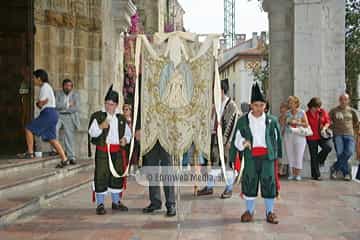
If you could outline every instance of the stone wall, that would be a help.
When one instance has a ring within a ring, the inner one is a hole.
[[[144,28],[144,32],[148,34],[151,34],[157,32],[164,32],[164,28],[165,24],[167,11],[166,6],[166,0],[136,0],[132,1],[134,2],[138,10],[140,18],[141,24]]]
[[[294,69],[293,60],[293,22],[294,24],[293,5],[292,0],[265,0],[263,3],[264,10],[269,13],[269,36],[270,40],[269,51],[270,73],[269,90],[269,99],[272,107],[272,111],[274,114],[278,114],[280,105],[282,101],[286,100],[288,96],[294,94],[294,77],[293,73]]]
[[[75,89],[80,92],[81,100],[81,128],[77,135],[76,146],[84,146],[75,150],[79,156],[86,156],[87,132],[88,119],[91,112],[96,111],[102,107],[104,94],[111,83],[114,83],[114,88],[121,93],[123,74],[123,40],[118,26],[114,26],[118,16],[123,17],[126,13],[127,9],[123,8],[129,0],[35,0],[35,22],[36,26],[35,45],[35,68],[42,68],[47,70],[50,78],[50,82],[55,89],[61,89],[61,83],[64,78],[68,78],[74,81]],[[114,9],[114,2],[119,5],[121,9]]]

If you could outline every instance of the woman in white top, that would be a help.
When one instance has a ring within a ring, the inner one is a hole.
[[[40,113],[38,117],[28,124],[25,129],[25,133],[27,145],[27,153],[25,154],[25,158],[34,158],[34,135],[41,137],[43,141],[48,141],[56,150],[60,156],[61,162],[55,167],[61,168],[67,165],[68,160],[64,152],[62,147],[59,142],[56,138],[56,127],[58,120],[58,114],[55,108],[56,105],[54,93],[52,88],[48,82],[48,75],[46,71],[41,69],[39,69],[33,72],[33,76],[34,84],[40,87],[39,99],[36,103],[36,106],[40,109]]]
[[[286,121],[285,138],[284,136],[286,152],[290,168],[291,168],[290,173],[288,179],[291,180],[296,179],[294,180],[301,181],[301,171],[303,167],[303,158],[306,145],[306,137],[293,132],[291,128],[305,127],[306,129],[308,126],[308,120],[306,116],[305,111],[300,108],[300,99],[295,96],[290,96],[288,99],[288,105],[289,109],[286,114]]]

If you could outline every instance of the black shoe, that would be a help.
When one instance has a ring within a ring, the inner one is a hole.
[[[74,159],[70,159],[69,162],[70,165],[74,165],[77,164],[76,160]]]
[[[197,192],[197,196],[211,195],[213,194],[213,190],[212,188],[204,187],[204,188],[198,191]]]
[[[161,206],[157,206],[150,204],[150,205],[144,208],[143,209],[143,213],[151,213],[155,211],[156,210],[160,210],[161,208]]]
[[[104,204],[101,204],[97,206],[96,210],[96,214],[98,215],[102,215],[106,214],[106,211],[104,207]]]
[[[67,166],[69,162],[69,160],[65,160],[64,162],[63,160],[58,164],[57,164],[55,168],[63,168]]]
[[[128,211],[128,208],[123,204],[119,201],[118,204],[114,203],[112,203],[112,209],[115,210],[124,211]]]
[[[232,197],[232,191],[225,190],[221,195],[220,198],[223,199],[227,199]]]
[[[176,216],[176,209],[174,206],[172,207],[167,208],[167,212],[166,215],[167,217],[171,217]]]
[[[34,153],[33,153],[25,152],[27,153],[17,154],[17,158],[24,159],[34,159],[35,157]]]
[[[318,181],[322,181],[322,178],[320,177],[314,177],[311,179]]]

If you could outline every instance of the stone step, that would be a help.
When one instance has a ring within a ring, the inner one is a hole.
[[[26,172],[38,170],[38,169],[46,167],[52,167],[56,166],[56,164],[60,162],[60,158],[57,156],[50,156],[52,157],[48,157],[29,159],[1,159],[0,162],[0,178],[14,176]]]
[[[89,187],[89,201],[91,201],[91,194],[89,182],[93,180],[93,169],[92,165],[79,164],[77,168],[61,170],[63,178],[53,177],[53,181],[43,181],[38,184],[26,188],[20,187],[24,190],[15,192],[0,199],[0,228],[11,223],[23,216],[36,212],[43,206],[53,200],[66,195],[83,187]],[[59,176],[59,173],[54,174]]]
[[[6,176],[0,177],[0,199],[10,197],[19,192],[27,191],[27,190],[37,186],[51,183],[68,177],[77,174],[79,171],[93,168],[93,160],[81,160],[78,164],[74,165],[70,165],[62,169],[56,169],[53,165],[46,167],[39,168],[34,170],[22,171],[24,172],[14,174],[10,176]]]

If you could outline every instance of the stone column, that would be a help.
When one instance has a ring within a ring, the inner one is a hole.
[[[270,72],[270,76],[268,96],[271,106],[273,114],[277,115],[279,112],[279,108],[282,101],[286,100],[288,96],[293,94],[294,90],[293,57],[294,41],[293,43],[294,19],[293,0],[263,0],[263,9],[269,14],[269,30],[270,46],[269,50]]]
[[[331,0],[322,1],[321,12],[321,32],[322,34],[321,45],[322,50],[321,55],[321,91],[320,96],[324,103],[324,107],[328,109],[338,104],[338,96],[345,91],[345,1]]]
[[[264,0],[263,4],[264,10],[269,13],[270,50],[270,80],[269,99],[271,103],[273,111],[276,115],[279,111],[279,104],[290,95],[294,95],[299,96],[302,101],[302,107],[305,108],[307,103],[311,97],[317,96],[322,99],[324,108],[329,109],[337,104],[337,96],[345,90],[345,6],[344,1],[330,0]]]
[[[294,0],[294,94],[300,97],[304,108],[306,108],[306,104],[312,97],[317,96],[321,98],[326,109],[333,107],[337,102],[337,97],[345,88],[345,5],[343,1],[329,0]]]
[[[301,98],[302,108],[307,109],[306,105],[310,98],[317,96],[321,98],[324,109],[330,109],[336,105],[338,96],[345,90],[345,5],[344,1],[334,0],[264,0],[263,7],[269,13],[270,31],[270,82],[269,97],[275,114],[279,113],[279,105],[281,101],[286,99],[290,95],[295,95]],[[304,163],[303,176],[310,176],[309,157],[307,151],[304,156]],[[333,155],[328,158],[334,158]]]

